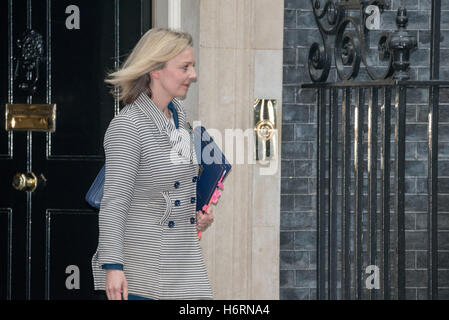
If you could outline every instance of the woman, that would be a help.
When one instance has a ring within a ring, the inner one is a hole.
[[[196,211],[196,182],[198,178],[198,168],[190,134],[181,134],[187,131],[185,112],[177,99],[185,97],[190,84],[196,80],[194,52],[192,46],[192,38],[189,34],[166,29],[150,29],[139,41],[120,70],[110,74],[106,82],[119,87],[119,97],[126,105],[111,122],[106,132],[104,143],[106,163],[104,194],[99,215],[99,241],[97,250],[92,260],[95,290],[106,290],[108,299],[118,300],[122,299],[212,299],[212,293],[197,236],[197,230],[203,231],[214,221],[210,209],[206,215]],[[176,130],[171,109],[177,113],[179,126]]]

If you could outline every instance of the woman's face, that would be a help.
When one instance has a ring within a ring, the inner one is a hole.
[[[190,83],[197,80],[196,72],[194,68],[195,64],[194,52],[192,47],[188,47],[178,55],[166,62],[165,66],[163,69],[156,71],[158,75],[160,85],[161,93],[166,94],[170,97],[170,99],[177,97],[183,98],[186,96]]]

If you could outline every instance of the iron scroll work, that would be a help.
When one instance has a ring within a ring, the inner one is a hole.
[[[335,62],[338,75],[341,80],[348,80],[357,78],[362,61],[370,78],[374,80],[380,80],[389,78],[394,75],[394,79],[403,80],[408,79],[407,69],[408,71],[410,53],[417,45],[416,38],[406,31],[406,26],[408,21],[407,12],[404,7],[399,7],[396,22],[399,29],[394,33],[382,32],[378,41],[378,53],[379,61],[385,65],[382,72],[376,72],[368,63],[370,28],[371,24],[380,27],[381,14],[388,6],[385,0],[357,1],[341,1],[337,3],[331,0],[327,1],[323,8],[320,0],[311,0],[314,16],[324,44],[313,43],[310,49],[308,57],[308,67],[310,76],[313,82],[326,82],[331,68],[330,50],[331,46],[331,36],[335,36],[334,48]],[[353,12],[355,8],[359,11],[359,19],[346,13]]]
[[[438,133],[440,89],[449,90],[449,81],[438,80],[440,45],[440,22],[441,0],[432,0],[431,23],[430,80],[409,80],[410,54],[417,45],[416,37],[406,30],[408,19],[406,8],[401,5],[397,11],[396,20],[397,30],[389,32],[378,32],[377,53],[382,67],[369,66],[371,28],[379,25],[376,12],[380,15],[387,10],[387,2],[383,0],[352,1],[310,0],[323,43],[312,43],[308,57],[308,68],[312,83],[302,84],[302,88],[316,89],[317,96],[317,299],[406,299],[406,229],[405,216],[406,121],[407,99],[412,105],[414,95],[421,89],[428,104],[427,115],[427,149],[428,153],[426,194],[427,232],[427,251],[427,299],[438,299]],[[327,82],[330,73],[332,55],[335,60],[335,65],[339,81]],[[368,75],[364,81],[355,81],[363,65]],[[333,44],[330,37],[335,37]]]

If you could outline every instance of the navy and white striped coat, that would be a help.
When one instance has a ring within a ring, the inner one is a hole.
[[[104,194],[99,215],[99,241],[97,250],[92,259],[95,290],[105,290],[105,282],[106,270],[101,269],[103,264],[122,264],[127,281],[129,294],[155,299],[212,299],[212,293],[196,231],[196,186],[198,167],[193,149],[186,145],[185,141],[192,142],[189,134],[187,140],[181,139],[175,127],[146,94],[142,93],[134,103],[125,106],[111,122],[105,134],[104,145],[106,157],[106,168]],[[175,98],[173,102],[178,113],[180,129],[188,130],[183,109]]]

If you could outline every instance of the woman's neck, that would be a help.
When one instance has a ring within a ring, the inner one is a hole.
[[[168,97],[161,97],[159,96],[154,94],[154,91],[151,99],[167,118],[171,119],[171,113],[168,108],[168,105],[171,101],[172,100]]]

